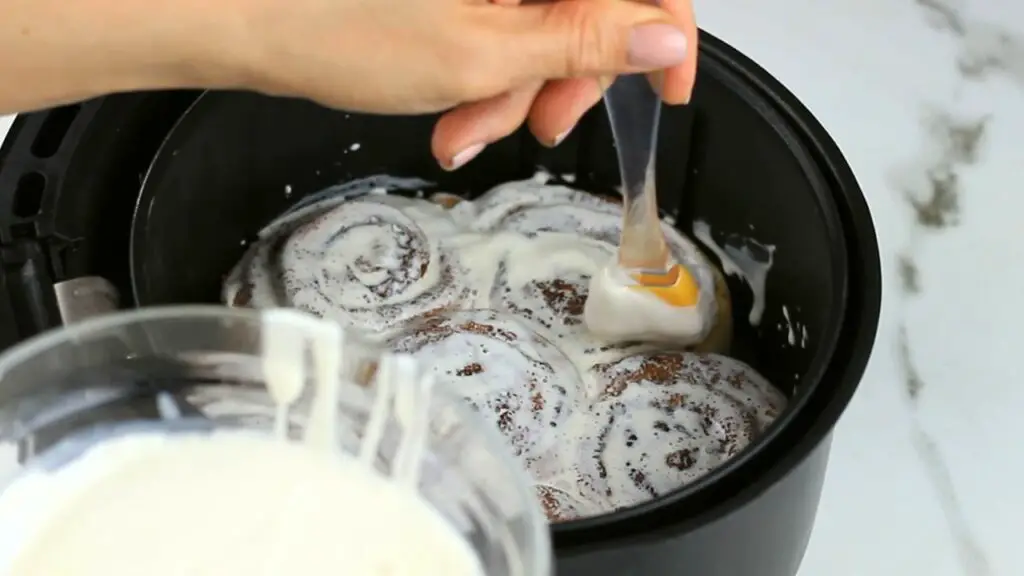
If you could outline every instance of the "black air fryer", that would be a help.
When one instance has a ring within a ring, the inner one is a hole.
[[[776,248],[766,290],[767,308],[759,328],[747,323],[751,291],[735,277],[729,279],[734,300],[736,353],[790,395],[790,407],[762,439],[715,472],[690,485],[647,504],[605,516],[553,526],[559,576],[627,575],[720,576],[795,576],[808,541],[821,492],[833,427],[857,387],[871,351],[879,317],[881,282],[877,240],[863,195],[836,145],[806,109],[769,74],[706,32],[701,39],[700,70],[692,104],[663,110],[657,161],[662,207],[686,234],[696,219],[709,222],[718,242],[749,234]],[[433,117],[389,117],[343,114],[307,102],[243,93],[158,92],[120,95],[19,117],[0,153],[0,348],[62,323],[55,284],[95,276],[107,279],[120,294],[122,306],[218,301],[221,280],[259,229],[291,204],[330,185],[369,175],[415,176],[437,184],[437,189],[472,197],[501,182],[530,177],[542,166],[555,174],[576,174],[575,187],[606,194],[619,183],[618,166],[604,109],[593,109],[565,143],[553,150],[541,148],[525,130],[507,137],[455,174],[440,171],[428,150]],[[781,325],[783,304],[807,327],[807,347],[791,346]]]

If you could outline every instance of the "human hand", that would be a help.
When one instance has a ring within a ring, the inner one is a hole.
[[[603,92],[614,80],[614,76],[584,76],[533,82],[485,100],[462,104],[442,117],[435,128],[432,146],[435,156],[441,160],[456,157],[461,151],[468,150],[460,159],[463,163],[482,150],[483,146],[509,135],[527,121],[532,132],[542,144],[553,147],[560,143],[571,131],[582,116],[602,98]],[[663,100],[669,104],[681,104],[689,101],[694,85],[697,61],[697,28],[690,0],[659,0],[658,5],[666,11],[684,33],[687,41],[685,56],[681,63],[650,75],[651,82],[659,87]],[[490,0],[496,4],[514,6],[525,0]]]
[[[468,161],[486,145],[514,131],[527,117],[536,136],[550,144],[600,98],[602,83],[618,74],[665,70],[662,96],[669,102],[685,102],[692,87],[696,36],[688,0],[666,0],[666,9],[624,0],[560,0],[556,2],[519,4],[516,0],[416,0],[242,0],[232,8],[238,15],[232,22],[234,53],[245,72],[240,82],[246,87],[273,94],[307,97],[329,106],[359,112],[407,114],[438,112],[456,107],[438,122],[432,151],[444,167],[454,169]]]

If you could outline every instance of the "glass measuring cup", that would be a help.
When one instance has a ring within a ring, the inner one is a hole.
[[[205,306],[142,309],[100,317],[26,341],[0,356],[0,473],[11,479],[28,467],[58,467],[80,455],[84,449],[103,438],[126,429],[196,431],[219,429],[274,430],[277,407],[264,385],[263,363],[268,332],[287,330],[313,342],[318,330],[302,331],[321,322],[294,310],[252,311]],[[438,385],[428,407],[431,420],[418,485],[419,493],[471,544],[488,576],[546,576],[552,572],[548,529],[532,493],[528,477],[500,437],[460,398]],[[341,424],[336,442],[339,450],[357,456],[375,396],[371,376],[382,353],[373,345],[345,337],[337,409]],[[386,475],[397,454],[397,421],[386,425],[374,465]],[[301,438],[308,420],[310,404],[299,401],[289,413],[286,430],[289,438]]]

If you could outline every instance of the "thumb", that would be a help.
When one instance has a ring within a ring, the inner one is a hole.
[[[684,61],[689,43],[681,27],[676,24],[670,14],[650,4],[624,0],[557,0],[553,2],[500,8],[498,27],[509,35],[496,48],[508,52],[502,60],[513,69],[508,71],[521,80],[602,76],[658,70],[677,65]]]

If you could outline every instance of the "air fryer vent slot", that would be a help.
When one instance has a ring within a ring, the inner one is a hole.
[[[82,108],[81,104],[73,104],[51,110],[40,128],[30,148],[32,155],[41,159],[47,159],[56,154],[59,149],[73,122]]]
[[[43,196],[46,186],[46,177],[40,172],[33,171],[25,174],[18,180],[12,203],[11,210],[14,215],[19,218],[30,218],[39,214],[42,204]]]

